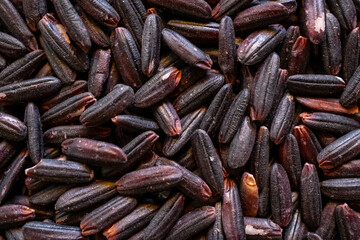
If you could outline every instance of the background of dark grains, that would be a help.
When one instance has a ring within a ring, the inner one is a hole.
[[[360,0],[50,0],[0,0],[0,240],[127,239],[135,240],[186,239],[217,240],[260,239],[309,240],[360,240],[360,121],[358,105],[360,101],[360,40],[358,18],[360,11]]]

